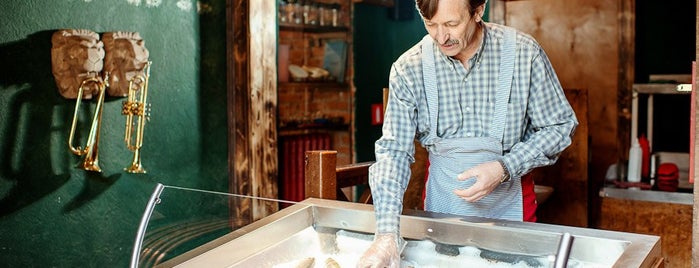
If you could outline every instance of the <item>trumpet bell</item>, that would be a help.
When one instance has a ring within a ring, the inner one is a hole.
[[[102,171],[99,165],[97,157],[94,158],[94,159],[86,157],[79,166],[81,168],[88,171],[100,172]]]
[[[124,168],[124,170],[130,173],[134,173],[143,174],[147,173],[146,171],[141,164],[142,163],[132,163],[130,167]]]
[[[132,162],[130,166],[125,168],[124,167],[124,171],[131,173],[133,173],[142,174],[147,173],[145,169],[143,167],[140,160],[140,147],[139,149],[133,150],[134,154],[134,157]]]

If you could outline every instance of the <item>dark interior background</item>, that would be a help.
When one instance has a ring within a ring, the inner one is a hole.
[[[695,59],[696,2],[692,1],[673,0],[671,1],[636,1],[636,27],[635,83],[675,82],[673,81],[649,81],[649,76],[653,74],[692,74],[692,63]],[[681,95],[655,95],[653,117],[653,150],[667,152],[689,152],[690,94]],[[646,134],[647,111],[646,102],[648,95],[639,95],[639,135]]]

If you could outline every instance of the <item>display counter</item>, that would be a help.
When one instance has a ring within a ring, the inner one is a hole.
[[[132,267],[354,267],[359,257],[369,246],[373,238],[374,226],[374,213],[371,205],[320,199],[308,199],[298,203],[159,185],[151,198],[135,240]],[[555,267],[656,267],[662,260],[660,240],[658,236],[535,223],[517,222],[414,211],[407,211],[401,218],[401,233],[407,242],[402,255],[402,266],[407,267],[452,267],[458,263],[462,267],[470,261],[474,262],[472,267],[483,267],[481,262],[498,267],[552,267],[563,264]],[[238,205],[277,206],[281,208],[278,212],[250,222],[234,217]]]
[[[604,187],[599,192],[601,199],[601,211],[599,221],[597,225],[599,229],[654,235],[661,237],[662,253],[664,260],[664,267],[691,267],[693,198],[693,194],[687,193],[646,190],[624,189],[612,187]]]
[[[604,187],[599,193],[601,197],[620,199],[627,200],[643,201],[675,204],[688,205],[693,205],[693,194],[689,193],[675,192],[670,192],[650,190],[626,189],[614,187]]]

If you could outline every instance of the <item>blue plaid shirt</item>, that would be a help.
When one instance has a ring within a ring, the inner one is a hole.
[[[414,138],[424,143],[430,131],[436,131],[440,138],[482,137],[488,135],[494,106],[497,86],[503,29],[497,24],[485,23],[484,38],[479,50],[468,62],[469,68],[465,68],[460,61],[443,55],[437,46],[432,47],[436,56],[435,63],[439,94],[437,131],[430,129],[429,116],[423,83],[421,53],[422,48],[419,43],[408,50],[393,63],[390,74],[389,97],[384,120],[382,137],[375,143],[376,162],[370,168],[369,177],[377,223],[377,233],[398,232],[403,198],[410,176],[410,164],[414,162]],[[517,179],[534,168],[553,164],[564,149],[571,144],[571,139],[578,122],[547,56],[540,46],[532,37],[517,31],[517,47],[512,88],[508,106],[503,142],[503,160],[513,179]]]

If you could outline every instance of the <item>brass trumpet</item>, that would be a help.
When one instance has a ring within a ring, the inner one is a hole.
[[[147,96],[151,62],[147,62],[143,74],[136,75],[129,83],[129,89],[126,101],[123,101],[122,114],[126,116],[125,135],[124,139],[128,149],[134,153],[133,161],[130,166],[124,169],[126,171],[130,173],[147,173],[141,163],[140,150],[142,146],[145,121],[149,119],[149,108],[147,102]],[[132,132],[136,131],[135,136]]]
[[[105,90],[108,85],[107,78],[103,79],[98,76],[83,80],[78,91],[72,124],[68,142],[71,152],[79,156],[86,155],[82,163],[79,167],[86,170],[91,171],[101,172],[98,159],[98,148],[102,114]],[[77,147],[72,146],[77,123],[78,113],[85,90],[86,87],[91,87],[98,91],[98,98],[85,148]]]

